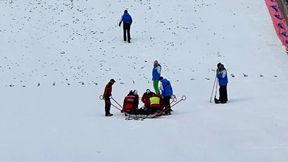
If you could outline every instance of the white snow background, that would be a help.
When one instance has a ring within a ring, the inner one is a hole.
[[[110,0],[0,0],[0,162],[161,162],[288,162],[288,108],[287,104],[288,90],[288,59],[275,33],[264,1],[257,0]],[[137,89],[141,97],[146,88],[153,89],[151,79],[153,63],[156,58],[162,66],[162,75],[171,81],[177,99],[186,94],[187,100],[176,105],[172,115],[142,121],[128,120],[117,109],[111,108],[114,117],[104,117],[104,102],[98,99],[108,81],[112,78],[116,80],[112,93],[114,98],[122,104],[123,99],[131,89]],[[215,69],[218,62],[222,62],[227,69],[229,77],[228,91],[229,103],[216,105],[209,102],[215,76]],[[131,29],[131,45],[123,41],[122,28],[117,25],[126,8],[134,19]]]

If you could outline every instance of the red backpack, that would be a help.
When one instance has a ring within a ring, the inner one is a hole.
[[[136,100],[135,96],[131,95],[129,95],[125,97],[123,107],[123,111],[125,112],[129,112],[134,109],[135,109],[135,98]]]

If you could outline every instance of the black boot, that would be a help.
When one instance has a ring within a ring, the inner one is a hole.
[[[109,113],[109,114],[104,115],[107,117],[113,116],[113,114]]]
[[[216,104],[222,103],[219,101],[221,100],[219,100],[216,98],[214,98],[215,105]]]
[[[165,115],[171,115],[171,109],[169,109],[165,111]]]

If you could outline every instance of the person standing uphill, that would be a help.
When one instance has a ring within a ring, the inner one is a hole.
[[[161,74],[161,66],[156,59],[154,62],[154,66],[152,72],[152,74],[153,86],[156,94],[160,94],[159,85],[159,81]]]
[[[121,26],[122,21],[123,23],[123,31],[124,41],[126,41],[126,33],[127,31],[128,38],[128,42],[129,44],[131,39],[130,34],[130,29],[132,22],[132,18],[129,14],[127,10],[125,10],[123,15],[122,16],[122,17],[119,23],[119,26]]]
[[[216,104],[220,103],[225,104],[228,100],[227,91],[227,87],[228,81],[227,72],[223,64],[219,63],[217,65],[217,72],[216,70],[218,82],[220,87],[219,90],[219,99],[215,98],[214,100]]]

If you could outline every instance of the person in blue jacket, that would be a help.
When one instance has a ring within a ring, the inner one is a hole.
[[[214,100],[217,105],[217,103],[221,103],[223,104],[227,102],[228,101],[227,92],[227,87],[228,81],[227,72],[223,64],[219,63],[217,65],[217,72],[216,70],[218,82],[220,87],[219,90],[219,99],[215,98]]]
[[[171,109],[170,101],[171,97],[173,94],[173,90],[171,84],[169,80],[165,79],[161,76],[160,78],[161,86],[161,93],[162,91],[161,95],[163,96],[163,105],[165,112],[166,115],[170,115],[172,110]]]
[[[121,26],[122,21],[123,23],[123,31],[124,41],[126,41],[126,32],[128,36],[128,42],[129,44],[131,39],[130,34],[130,29],[132,22],[132,18],[129,14],[127,10],[125,10],[123,15],[122,16],[122,17],[119,23],[119,26]]]
[[[156,94],[160,94],[159,85],[159,79],[161,75],[161,66],[157,60],[155,60],[154,63],[152,72],[152,76],[153,86]]]

